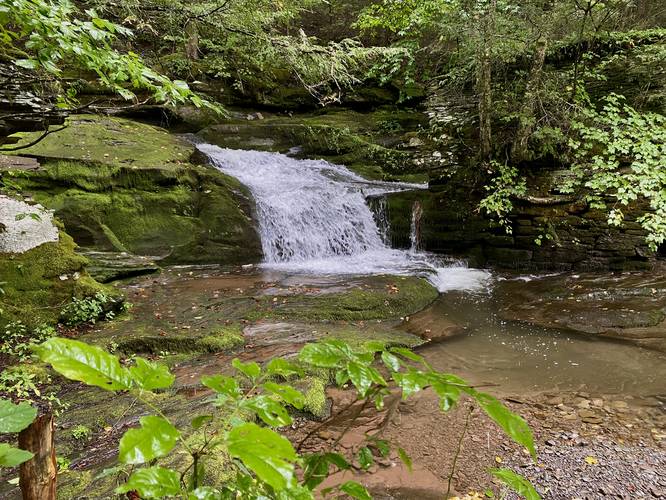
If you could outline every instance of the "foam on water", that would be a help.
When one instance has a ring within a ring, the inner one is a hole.
[[[426,277],[441,291],[460,289],[475,290],[482,289],[491,276],[486,271],[467,268],[462,262],[447,260],[424,252],[393,249],[388,246],[386,236],[379,227],[367,202],[367,198],[404,190],[425,189],[426,185],[369,181],[343,167],[320,160],[300,160],[276,153],[226,149],[207,144],[197,144],[198,149],[209,157],[218,169],[234,177],[249,188],[256,202],[258,225],[265,260],[263,265],[268,268],[316,274],[406,274]]]

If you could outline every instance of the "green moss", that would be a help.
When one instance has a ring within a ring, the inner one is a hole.
[[[398,318],[410,315],[424,308],[438,297],[438,291],[425,280],[419,278],[382,276],[374,279],[374,287],[362,286],[339,293],[334,293],[311,296],[300,296],[295,301],[293,296],[275,297],[259,297],[257,308],[246,315],[247,319],[274,318],[296,320],[314,320],[318,321],[335,320],[365,320]]]
[[[115,167],[125,165],[138,169],[159,167],[168,169],[179,168],[182,164],[187,162],[194,149],[192,145],[177,139],[161,128],[120,118],[95,115],[74,115],[66,120],[67,128],[51,135],[30,148],[21,150],[19,154],[47,158],[54,158],[97,162]],[[37,132],[19,134],[27,143],[41,134]],[[86,177],[91,174],[80,173]]]
[[[71,237],[61,231],[59,241],[44,244],[21,254],[0,254],[0,275],[4,292],[0,297],[0,325],[13,321],[21,321],[29,327],[55,324],[59,318],[61,308],[75,297],[80,298],[93,296],[100,291],[115,298],[121,296],[115,289],[99,284],[87,275],[85,268],[87,259],[75,253],[75,245]]]
[[[116,348],[122,352],[130,354],[135,353],[166,354],[183,353],[213,353],[227,351],[240,347],[245,343],[241,328],[238,324],[214,329],[202,336],[194,335],[156,335],[149,333],[154,329],[133,328],[133,335],[119,339]]]
[[[328,403],[325,390],[326,388],[326,383],[323,379],[316,377],[309,377],[303,380],[303,384],[306,388],[304,392],[304,410],[305,410],[318,418],[325,418],[328,412]]]
[[[240,325],[220,328],[214,331],[210,334],[198,339],[197,344],[203,351],[210,352],[220,352],[233,349],[242,346],[244,343],[244,339]]]

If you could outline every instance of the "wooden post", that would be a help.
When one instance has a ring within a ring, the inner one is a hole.
[[[34,457],[20,466],[19,483],[22,493],[23,500],[56,500],[56,484],[57,470],[54,440],[54,422],[52,413],[48,412],[37,417],[30,426],[19,433],[19,448],[35,453]]]

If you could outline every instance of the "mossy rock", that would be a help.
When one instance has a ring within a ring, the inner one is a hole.
[[[42,164],[41,168],[27,172],[15,180],[21,189],[55,213],[64,223],[67,230],[82,247],[100,251],[116,251],[159,257],[169,263],[243,263],[257,261],[261,258],[261,246],[252,218],[253,205],[247,191],[239,182],[211,167],[200,166],[189,163],[195,147],[159,128],[119,118],[78,116],[70,119],[68,128],[49,137],[21,153],[38,157]]]
[[[63,307],[71,301],[73,297],[79,298],[90,297],[100,292],[110,297],[117,298],[121,296],[117,290],[98,283],[88,275],[85,268],[88,260],[75,252],[76,245],[70,236],[61,231],[58,242],[45,243],[22,254],[0,254],[0,278],[4,293],[0,295],[0,324],[16,321],[21,321],[29,327],[36,327],[44,324],[53,325],[58,321]]]
[[[326,293],[318,295],[290,296],[270,296],[258,297],[255,309],[246,314],[246,319],[272,318],[302,321],[307,320],[320,321],[396,319],[410,315],[424,308],[438,297],[438,291],[428,282],[422,278],[399,276],[381,276],[372,278],[372,285],[362,284],[337,293]]]
[[[423,125],[424,115],[418,112],[390,107],[367,113],[345,110],[338,110],[319,114],[297,115],[292,117],[276,116],[267,116],[263,119],[248,120],[234,119],[203,129],[199,134],[208,141],[217,145],[234,149],[254,149],[285,153],[297,145],[300,149],[299,156],[311,158],[323,158],[334,163],[343,164],[352,170],[369,179],[401,180],[402,176],[414,174],[415,168],[412,152],[406,149],[407,135]]]

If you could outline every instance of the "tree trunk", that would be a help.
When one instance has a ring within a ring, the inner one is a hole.
[[[185,28],[185,32],[188,36],[185,47],[185,51],[187,59],[192,60],[199,60],[199,38],[198,29],[195,21],[190,21]]]
[[[54,426],[53,415],[49,412],[36,418],[31,425],[19,433],[18,443],[20,448],[34,453],[34,457],[20,466],[19,481],[23,500],[56,500],[56,481],[57,471],[54,441]]]
[[[547,39],[541,37],[537,42],[527,83],[525,93],[519,115],[519,122],[512,150],[512,160],[517,163],[526,159],[528,155],[528,143],[535,126],[535,110],[537,93],[541,80],[543,66],[547,49]]]
[[[478,108],[479,120],[480,152],[482,161],[488,166],[491,158],[492,148],[492,131],[491,126],[492,104],[492,39],[494,32],[494,20],[496,5],[496,0],[490,0],[487,5],[481,21],[481,43],[479,44],[477,77],[477,91],[479,98]]]

